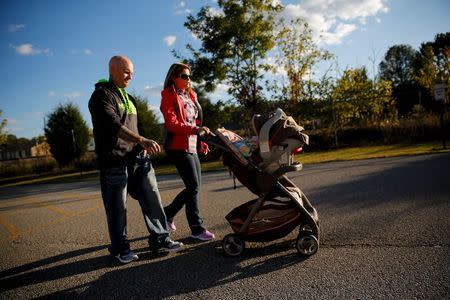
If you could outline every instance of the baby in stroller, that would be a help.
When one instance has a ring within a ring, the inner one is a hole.
[[[226,235],[221,242],[224,253],[230,256],[238,256],[245,250],[245,241],[270,241],[284,237],[298,227],[299,232],[295,245],[299,254],[309,256],[317,252],[319,245],[319,222],[317,212],[305,195],[285,174],[292,171],[298,171],[302,169],[302,164],[294,161],[292,155],[301,150],[302,145],[308,144],[309,140],[308,136],[302,132],[303,128],[279,108],[266,116],[255,115],[252,120],[256,137],[245,139],[231,131],[221,128],[206,137],[206,142],[212,147],[221,152],[223,164],[229,168],[240,182],[258,197],[233,209],[226,217],[234,233]]]

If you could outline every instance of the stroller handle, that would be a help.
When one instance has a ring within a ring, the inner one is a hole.
[[[208,134],[207,133],[207,132],[202,126],[200,130],[198,130],[197,134],[199,137],[203,137]]]
[[[200,140],[200,141],[205,142],[208,144],[209,144],[209,142],[215,139],[216,135],[211,131],[207,132],[207,131],[203,129],[198,132],[198,136]]]
[[[205,139],[209,136],[213,137],[217,136],[211,131],[208,132],[204,129],[200,129],[198,132],[198,136],[203,139]]]

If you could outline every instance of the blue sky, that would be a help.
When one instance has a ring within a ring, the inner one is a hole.
[[[0,50],[2,71],[0,75],[0,108],[3,112],[0,118],[8,120],[7,132],[16,136],[30,138],[43,134],[44,118],[55,109],[59,103],[73,102],[78,106],[89,126],[91,125],[87,104],[95,82],[101,78],[107,78],[107,64],[110,57],[117,54],[125,54],[134,61],[135,76],[128,90],[148,98],[151,107],[159,107],[161,85],[168,68],[176,60],[171,53],[172,49],[183,52],[186,43],[199,44],[183,25],[189,13],[196,14],[203,5],[216,6],[215,0],[126,0],[69,1],[3,0],[0,15]],[[442,0],[280,0],[285,7],[284,16],[288,18],[301,17],[311,24],[319,46],[333,52],[341,69],[366,66],[371,75],[389,47],[398,44],[409,44],[417,50],[422,42],[433,41],[436,34],[450,31],[450,1]],[[215,97],[226,97],[222,87],[217,92]]]

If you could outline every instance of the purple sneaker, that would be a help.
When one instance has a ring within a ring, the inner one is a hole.
[[[203,233],[196,235],[192,235],[191,237],[195,239],[197,239],[203,241],[207,241],[211,240],[215,238],[215,235],[211,232],[207,230],[206,229]]]
[[[168,228],[172,231],[176,231],[177,227],[176,229],[176,226],[174,222],[168,222]]]

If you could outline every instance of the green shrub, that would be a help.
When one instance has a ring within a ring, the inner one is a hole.
[[[337,136],[340,147],[381,144],[410,143],[417,143],[442,139],[442,132],[439,115],[424,112],[420,110],[416,110],[407,118],[403,118],[394,123],[387,123],[375,126],[357,127],[348,127],[340,129]],[[317,129],[307,133],[310,137],[310,145],[304,147],[306,151],[320,151],[335,148],[334,137],[327,129]],[[446,139],[450,139],[450,112],[446,112],[444,118]]]
[[[38,163],[34,165],[33,164],[32,170],[31,168],[33,174],[38,174],[49,173],[53,172],[56,168],[57,166],[56,162],[52,161],[47,161],[49,162],[42,163]]]

